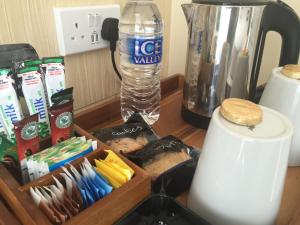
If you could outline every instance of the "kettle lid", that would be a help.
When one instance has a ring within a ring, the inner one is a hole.
[[[257,5],[263,5],[268,4],[266,3],[270,1],[268,0],[192,0],[193,3],[203,4],[214,5],[235,5],[240,6]]]

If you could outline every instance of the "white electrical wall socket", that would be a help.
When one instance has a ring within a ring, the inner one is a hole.
[[[60,55],[64,56],[88,51],[97,49],[101,48],[105,48],[109,46],[109,42],[102,39],[101,36],[101,30],[104,19],[111,17],[119,19],[120,15],[120,6],[115,4],[111,5],[106,5],[85,7],[65,8],[54,8],[54,13],[56,28],[59,51]]]

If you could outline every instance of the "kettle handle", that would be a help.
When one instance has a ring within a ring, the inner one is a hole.
[[[250,91],[249,96],[252,101],[258,102],[260,97],[256,95],[256,87],[263,53],[263,49],[265,42],[266,35],[268,31],[273,31],[277,32],[281,35],[282,39],[282,44],[280,57],[279,66],[282,66],[288,64],[297,64],[298,62],[300,47],[300,22],[299,18],[292,8],[286,4],[280,1],[276,2],[268,2],[268,3],[264,10],[262,17],[258,39],[258,44],[256,48],[252,72],[250,80]]]

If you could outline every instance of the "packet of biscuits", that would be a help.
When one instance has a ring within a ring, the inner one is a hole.
[[[126,154],[137,151],[141,149],[149,143],[158,139],[158,137],[155,133],[153,129],[144,121],[140,114],[136,113],[129,118],[127,122],[122,125],[117,126],[103,129],[97,131],[92,134],[100,140],[108,145],[113,151],[121,152],[126,155]]]
[[[156,193],[163,193],[174,197],[188,189],[192,181],[199,155],[199,152],[184,143],[176,137],[170,135],[148,144],[141,150],[139,151],[127,154],[126,157],[147,171],[152,178],[152,191]]]

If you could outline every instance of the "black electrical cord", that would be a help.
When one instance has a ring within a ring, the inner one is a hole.
[[[120,80],[122,80],[122,78],[118,70],[115,62],[115,58],[116,44],[119,38],[118,31],[119,33],[118,24],[119,24],[119,20],[115,18],[107,18],[103,21],[101,33],[102,39],[106,40],[110,42],[111,58],[113,67],[115,72]]]
[[[111,57],[112,63],[114,70],[117,75],[120,81],[121,80],[122,82],[122,77],[119,72],[116,65],[115,60],[115,54],[114,53],[116,52],[111,50]]]

